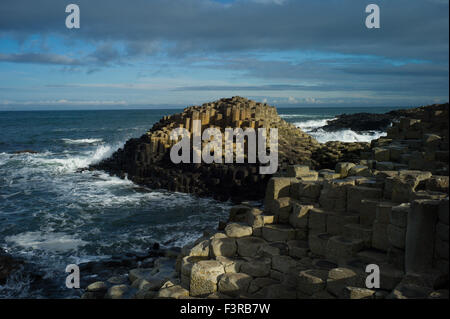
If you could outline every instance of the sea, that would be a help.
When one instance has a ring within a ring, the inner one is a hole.
[[[108,157],[129,139],[143,134],[163,116],[180,112],[175,109],[151,109],[147,110],[76,110],[54,111],[0,111],[0,247],[13,256],[23,259],[44,274],[47,281],[52,282],[52,289],[30,285],[31,277],[26,274],[16,274],[0,287],[0,298],[72,298],[79,295],[65,287],[66,265],[107,259],[121,254],[146,252],[153,243],[158,242],[163,247],[180,247],[193,241],[202,235],[203,231],[216,227],[219,220],[225,220],[232,204],[228,202],[219,202],[209,198],[198,198],[192,195],[139,187],[128,180],[110,176],[102,171],[78,171],[82,168]],[[338,115],[362,112],[383,113],[400,107],[351,108],[322,107],[316,108],[293,107],[277,109],[282,118],[314,136],[320,143],[335,140],[348,142],[367,141],[383,136],[384,132],[356,132],[349,130],[326,132],[320,128]],[[37,153],[14,153],[29,150]]]

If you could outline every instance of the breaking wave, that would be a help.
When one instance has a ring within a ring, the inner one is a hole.
[[[369,142],[373,140],[387,135],[385,134],[387,133],[378,131],[358,133],[349,129],[329,132],[325,131],[321,129],[319,129],[313,132],[307,132],[312,136],[321,143],[325,143],[330,141],[353,142]]]
[[[17,245],[26,248],[36,249],[59,252],[74,250],[81,246],[85,245],[88,243],[80,239],[75,236],[57,232],[51,233],[44,232],[38,231],[40,232],[26,232],[19,234],[5,237],[5,241],[13,245]]]
[[[98,144],[103,142],[103,139],[101,138],[97,138],[79,139],[73,139],[63,138],[62,141],[67,144]]]
[[[314,120],[310,120],[299,122],[294,123],[295,126],[301,129],[315,138],[321,143],[325,143],[330,141],[353,142],[369,142],[373,140],[381,137],[386,136],[386,132],[378,131],[356,132],[352,130],[348,129],[339,130],[335,131],[326,131],[320,128],[326,125],[330,121],[334,118],[328,118],[326,119]]]
[[[326,119],[312,120],[308,120],[294,123],[297,127],[308,133],[313,130],[316,129],[317,129],[326,125],[328,121],[333,120],[333,118],[328,118]]]
[[[158,242],[165,246],[183,246],[201,236],[204,229],[216,227],[219,220],[224,220],[231,203],[220,203],[208,198],[197,198],[188,194],[176,193],[163,190],[149,190],[138,186],[126,178],[122,179],[100,171],[85,171],[79,174],[77,169],[86,167],[110,156],[115,151],[124,143],[112,143],[96,146],[92,144],[87,148],[81,144],[75,149],[66,149],[62,151],[47,151],[39,153],[0,153],[0,230],[4,234],[0,246],[12,254],[23,258],[43,271],[56,288],[37,291],[27,278],[15,277],[0,287],[0,295],[20,298],[42,297],[73,297],[74,292],[68,290],[63,286],[65,265],[83,260],[97,260],[131,252],[145,252],[151,243]]]

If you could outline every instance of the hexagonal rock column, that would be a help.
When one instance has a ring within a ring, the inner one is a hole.
[[[237,251],[239,256],[244,257],[254,257],[258,251],[261,246],[266,243],[266,241],[260,238],[256,237],[244,237],[236,240],[237,242]]]
[[[233,238],[237,238],[251,236],[253,231],[251,227],[247,225],[240,223],[229,223],[225,228],[225,232],[227,236]]]
[[[419,272],[431,269],[434,249],[435,229],[438,217],[439,201],[431,200],[415,200],[412,204],[412,208],[408,215],[408,221],[406,237],[405,262],[405,266],[406,272]]]
[[[265,277],[269,275],[271,271],[271,260],[270,258],[260,257],[261,258],[252,259],[251,261],[247,261],[241,264],[240,272],[247,274],[254,277]]]
[[[348,258],[353,256],[364,247],[364,241],[360,239],[351,239],[340,236],[332,236],[327,243],[325,255],[329,258],[334,261],[341,261]]]
[[[300,177],[304,175],[308,175],[310,172],[309,166],[303,165],[292,165],[287,168],[287,170],[286,175],[289,177],[296,177],[294,178]]]
[[[218,286],[220,292],[233,297],[237,297],[241,294],[247,292],[250,283],[253,279],[252,277],[246,274],[242,273],[228,273],[221,276]]]
[[[310,296],[316,293],[325,289],[328,273],[328,271],[324,270],[309,269],[302,271],[298,274],[297,281],[297,290],[306,295]]]
[[[190,296],[205,296],[209,294],[213,293],[217,291],[217,285],[220,274],[221,275],[225,273],[223,265],[219,262],[214,260],[206,260],[204,261],[200,261],[194,264],[192,268],[190,282]]]
[[[315,255],[324,256],[326,255],[326,250],[329,240],[332,236],[331,234],[325,233],[311,234],[310,232],[308,239],[308,241],[311,252],[315,254]]]
[[[292,178],[280,177],[274,177],[269,180],[269,181],[266,188],[265,205],[271,201],[272,200],[277,199],[281,197],[289,197],[290,193],[290,187],[292,180]]]
[[[349,285],[351,286],[357,277],[357,275],[352,269],[346,268],[340,267],[342,268],[335,268],[329,271],[327,281],[327,290],[335,296],[342,298],[344,293],[344,288]]]
[[[270,242],[275,242],[292,240],[295,239],[296,233],[294,228],[284,225],[265,225],[262,229],[262,237],[266,240]]]
[[[194,256],[187,256],[182,259],[181,264],[181,283],[187,287],[189,287],[190,283],[190,279],[193,266],[198,262],[206,259],[208,257]]]
[[[344,290],[344,298],[347,299],[374,299],[375,293],[375,291],[370,289],[355,287],[345,287]]]
[[[380,199],[382,196],[382,190],[378,188],[373,188],[361,186],[355,186],[347,188],[347,212],[358,213],[364,208],[361,205],[361,201],[364,199]]]
[[[237,249],[236,240],[233,238],[216,238],[211,240],[210,247],[210,251],[213,256],[218,256],[233,257],[235,254]]]
[[[160,299],[179,299],[189,297],[189,291],[179,285],[175,285],[162,289],[158,291],[155,298]]]

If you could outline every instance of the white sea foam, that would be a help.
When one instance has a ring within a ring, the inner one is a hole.
[[[72,139],[64,138],[61,140],[67,144],[98,144],[103,142],[103,139],[101,138],[97,138],[79,139]]]
[[[326,125],[328,121],[333,120],[333,118],[328,118],[326,119],[310,120],[299,122],[294,123],[294,125],[309,133],[309,131],[322,127]]]
[[[218,203],[211,199],[197,198],[188,194],[177,193],[161,190],[148,190],[139,187],[126,178],[121,179],[99,171],[90,171],[76,172],[78,168],[86,167],[108,157],[124,143],[103,143],[98,145],[94,143],[77,147],[68,147],[61,149],[61,144],[49,151],[34,154],[28,153],[17,154],[0,153],[0,182],[2,188],[0,198],[0,211],[5,210],[13,219],[22,221],[7,226],[8,237],[2,238],[4,245],[11,253],[35,264],[45,273],[47,277],[58,282],[65,265],[88,260],[98,260],[109,256],[126,252],[147,251],[150,244],[156,241],[163,244],[181,246],[200,237],[204,229],[215,227],[218,221],[226,217],[230,203]],[[34,286],[32,291],[25,291],[26,287],[22,287],[11,281],[7,286],[0,286],[0,295],[19,296],[29,297],[36,293]],[[63,286],[61,296],[67,290]],[[42,296],[49,296],[46,291]]]
[[[329,141],[354,142],[369,142],[373,140],[387,135],[385,132],[376,131],[374,132],[370,132],[358,133],[349,129],[329,132],[325,131],[321,129],[316,130],[318,131],[311,132],[307,132],[315,138],[321,143],[325,143]]]
[[[29,169],[36,168],[42,171],[42,165],[44,165],[58,173],[73,172],[80,168],[84,168],[92,164],[95,164],[99,162],[103,159],[111,156],[113,152],[117,150],[123,143],[114,146],[108,145],[100,145],[92,150],[74,155],[66,152],[62,154],[57,154],[50,152],[31,154],[23,154],[8,158],[11,160],[17,159],[22,160],[28,164],[24,166]]]
[[[27,232],[5,237],[5,241],[11,244],[20,246],[26,248],[45,250],[49,251],[62,252],[76,249],[87,244],[88,243],[74,236],[63,233],[57,233],[42,232],[38,231],[36,232]]]
[[[86,167],[92,164],[96,164],[103,159],[109,157],[117,149],[107,145],[99,145],[95,150],[87,152],[80,156],[69,156],[65,158],[57,158],[45,159],[44,161],[49,164],[58,164],[62,170],[67,171],[73,171],[77,169]]]
[[[345,129],[336,131],[326,131],[320,128],[327,125],[328,121],[334,120],[331,118],[327,118],[329,119],[310,120],[299,122],[294,123],[295,126],[301,129],[315,138],[321,143],[325,143],[330,141],[353,142],[369,142],[373,140],[387,135],[385,132],[377,131],[371,131],[363,132],[359,133],[349,129]]]

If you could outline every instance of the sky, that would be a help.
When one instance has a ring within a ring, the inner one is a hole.
[[[415,106],[449,102],[449,5],[447,0],[211,0],[69,0],[0,0],[0,110],[31,109],[114,108],[136,108],[195,105],[237,95],[279,106]],[[365,7],[372,2],[380,6],[380,29],[367,29]],[[80,29],[66,29],[66,5],[76,3],[80,9]]]

